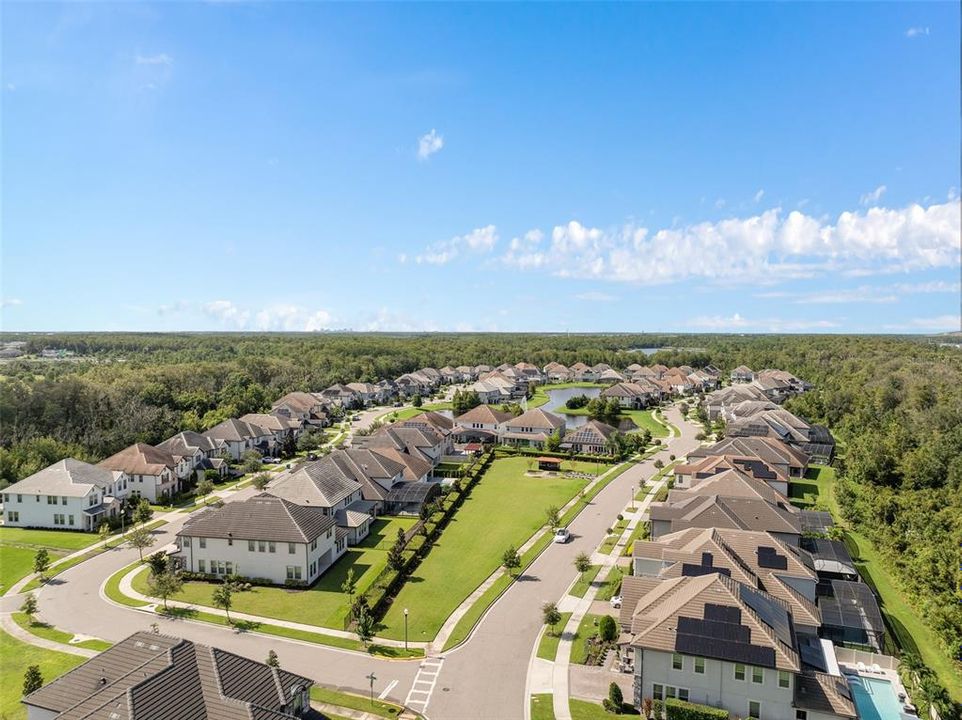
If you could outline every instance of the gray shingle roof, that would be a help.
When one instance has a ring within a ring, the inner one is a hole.
[[[66,458],[4,489],[5,493],[26,493],[56,495],[72,497],[82,497],[88,493],[93,486],[103,489],[114,482],[120,473],[103,467],[93,465],[71,458]]]
[[[308,543],[325,533],[335,525],[334,517],[325,514],[320,507],[304,507],[265,492],[244,501],[228,503],[220,507],[213,507],[191,516],[178,534],[179,536],[265,540],[284,542]]]
[[[315,461],[306,463],[296,470],[278,479],[269,486],[271,494],[297,504],[321,507],[332,507],[361,488],[360,483],[353,477],[345,473],[342,467],[329,455]]]

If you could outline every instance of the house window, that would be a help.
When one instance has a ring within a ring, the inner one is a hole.
[[[255,550],[255,541],[249,539],[248,544],[248,551],[250,552],[254,552]]]
[[[313,551],[317,549],[317,539],[316,539],[314,540],[313,540],[310,547],[311,551]],[[330,531],[327,536],[330,537]],[[290,551],[293,552],[293,550]]]
[[[682,655],[677,653],[673,653],[672,658],[672,670],[683,670],[683,659]]]
[[[673,686],[666,686],[665,690],[665,694],[666,698],[676,698],[676,691],[677,689]]]
[[[7,516],[8,522],[19,522],[19,512],[15,511],[8,511]]]
[[[778,673],[778,685],[780,688],[787,689],[791,687],[791,676],[789,672],[780,670]]]
[[[270,553],[275,553],[276,549],[276,547],[275,542],[271,541],[268,544],[268,549]]]
[[[47,499],[47,504],[50,505],[55,505],[59,502],[56,496],[49,496],[48,494]]]
[[[662,685],[657,683],[652,685],[652,698],[656,700],[664,700],[664,691]]]
[[[287,566],[286,571],[286,575],[288,580],[300,580],[302,576],[301,566]]]
[[[17,503],[22,503],[22,494],[17,494]]]
[[[203,573],[207,572],[206,571],[206,563],[204,559],[199,559],[198,562],[198,572]]]
[[[75,524],[74,519],[74,515],[69,515],[68,518],[70,527],[71,526],[73,526]]]
[[[289,554],[295,554],[295,544],[293,543],[288,543],[288,550]]]
[[[205,549],[206,547],[206,538],[199,538],[199,548],[201,549]]]
[[[233,546],[233,538],[228,537],[228,546]]]
[[[705,658],[701,657],[694,657],[694,672],[698,674],[705,674]]]
[[[262,553],[266,551],[266,541],[258,541],[258,551]]]
[[[796,720],[808,720],[807,710],[796,709]]]
[[[183,537],[182,539],[182,543],[184,547],[190,547],[191,545],[191,541],[189,537]]]
[[[10,502],[10,498],[11,498],[10,494],[4,494],[3,496],[4,502],[5,504]]]
[[[760,701],[748,700],[748,717],[755,719],[760,719],[761,716],[760,711]]]
[[[677,696],[680,701],[688,702],[689,698],[689,690],[684,688],[678,688],[678,694]]]
[[[61,504],[65,506],[68,504],[67,497],[65,496],[61,496]]]
[[[234,574],[233,568],[233,564],[231,561],[227,561],[226,564],[226,575],[230,575]]]
[[[752,667],[752,682],[756,684],[764,684],[764,669],[760,667]]]
[[[740,681],[744,681],[746,678],[746,667],[744,664],[740,664],[736,663],[734,666],[734,679]]]

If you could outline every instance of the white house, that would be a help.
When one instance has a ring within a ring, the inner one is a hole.
[[[177,555],[185,570],[220,577],[235,575],[250,578],[263,578],[275,584],[313,584],[346,550],[347,540],[338,533],[335,519],[318,508],[300,506],[266,493],[262,493],[247,500],[229,503],[193,514],[177,535],[178,550]]]
[[[5,526],[68,529],[95,531],[103,521],[118,514],[121,508],[121,502],[129,493],[128,475],[121,471],[111,470],[73,459],[68,457],[6,488],[3,492],[4,507],[3,520]]]
[[[219,457],[220,448],[217,442],[199,433],[191,431],[183,431],[157,445],[157,449],[172,456],[176,464],[176,473],[179,479],[183,481],[189,480],[193,474],[198,479],[208,469],[215,470],[222,476],[226,474],[227,466],[223,459]]]
[[[98,465],[106,469],[125,473],[129,479],[129,494],[133,497],[143,497],[154,503],[171,496],[180,490],[180,480],[177,474],[178,463],[170,454],[144,443],[137,443],[101,461]]]
[[[512,418],[511,413],[502,412],[487,405],[482,404],[456,417],[455,421],[454,436],[458,442],[469,442],[473,441],[490,442],[497,442],[500,437],[503,423]]]
[[[502,441],[507,444],[535,447],[542,447],[549,437],[556,432],[563,436],[565,432],[565,420],[561,417],[538,408],[533,408],[516,417],[502,423]]]
[[[273,434],[258,426],[236,419],[232,418],[224,421],[204,432],[203,435],[217,442],[221,445],[226,453],[235,460],[239,460],[247,450],[255,450],[263,443],[268,443]]]

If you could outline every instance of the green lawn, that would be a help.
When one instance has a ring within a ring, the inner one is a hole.
[[[561,613],[561,619],[554,628],[558,634],[553,633],[552,628],[546,628],[540,639],[537,653],[537,657],[553,662],[556,657],[561,635],[572,613]]]
[[[596,595],[596,600],[610,600],[613,596],[617,595],[620,590],[622,578],[627,569],[616,565],[611,569],[602,586]]]
[[[618,521],[616,525],[612,528],[612,532],[607,535],[599,548],[599,552],[606,554],[610,553],[623,533],[628,524],[628,520],[623,518],[624,519]]]
[[[368,713],[383,718],[395,718],[400,714],[402,707],[377,699],[376,694],[382,689],[375,686],[375,696],[373,705],[369,697],[362,696],[319,686],[313,686],[309,694],[312,700]]]
[[[553,708],[553,694],[548,693],[546,694],[536,694],[531,696],[530,709],[530,716],[531,720],[555,720]]]
[[[607,712],[600,703],[589,702],[572,698],[569,701],[569,708],[572,720],[609,720],[613,717],[619,717]],[[629,705],[627,699],[620,715],[636,716],[640,714],[638,710]]]
[[[84,548],[99,541],[99,536],[95,533],[84,533],[77,531],[67,531],[0,527],[0,595],[15,583],[33,571],[33,561],[38,548],[46,547],[52,562],[63,556]]]
[[[406,582],[384,619],[384,627],[378,635],[399,639],[403,637],[403,608],[409,608],[410,636],[413,640],[428,641],[435,636],[449,614],[500,566],[502,555],[509,545],[520,546],[544,524],[545,509],[551,505],[562,506],[588,484],[585,479],[558,477],[526,477],[527,458],[498,458],[490,467],[453,518],[425,559]],[[584,463],[567,463],[575,471],[590,472],[596,466]]]
[[[804,479],[793,479],[789,486],[789,495],[793,505],[804,508],[811,508],[817,505],[830,511],[836,519],[842,516],[832,489],[836,478],[836,471],[834,467],[812,464],[809,468]]]
[[[350,568],[354,570],[358,592],[364,592],[387,564],[387,552],[395,541],[398,528],[409,529],[416,521],[415,517],[381,517],[372,524],[371,534],[358,545],[350,548],[311,588],[297,591],[281,587],[257,587],[234,595],[234,611],[342,630],[349,607],[348,596],[340,590]],[[172,599],[203,606],[212,606],[211,595],[218,584],[202,581],[185,582],[182,592]],[[147,573],[139,573],[133,580],[134,589],[148,596]]]
[[[38,664],[45,683],[49,682],[84,662],[85,658],[70,654],[50,651],[26,644],[0,631],[0,644],[2,648],[0,655],[0,677],[4,678],[0,686],[0,717],[12,720],[26,718],[27,714],[20,702],[21,697],[23,676],[28,666]]]
[[[601,616],[588,613],[584,616],[572,641],[570,660],[571,664],[583,664],[587,661],[588,651],[585,641],[597,635],[598,631],[597,624]]]
[[[22,628],[28,632],[42,638],[64,644],[71,644],[70,641],[74,638],[74,634],[60,630],[48,624],[35,620],[32,624],[23,613],[17,612],[12,614],[14,621]],[[105,650],[112,646],[112,643],[97,639],[92,639],[72,644],[78,647],[100,651]]]
[[[592,565],[588,571],[579,577],[575,584],[572,587],[569,594],[576,597],[584,597],[588,589],[602,567],[599,565]]]

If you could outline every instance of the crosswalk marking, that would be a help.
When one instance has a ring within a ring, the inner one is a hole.
[[[406,699],[405,705],[423,714],[430,700],[443,664],[443,659],[437,658],[427,658],[419,664],[419,669]],[[411,707],[415,705],[420,706],[419,708]]]

